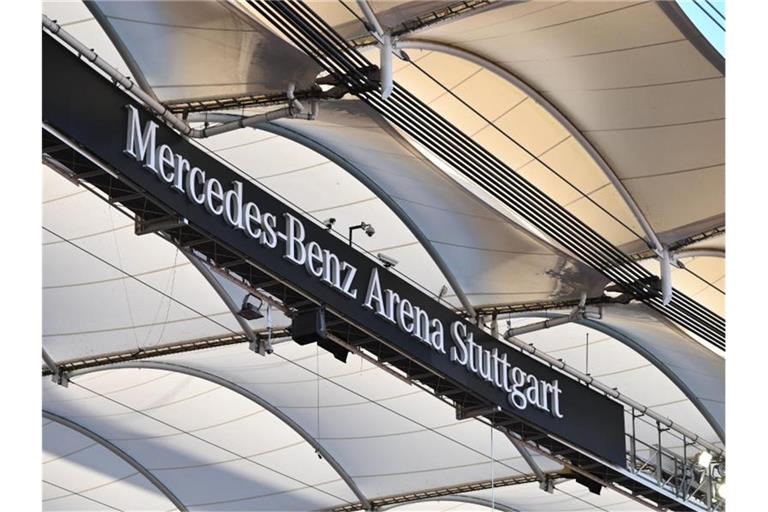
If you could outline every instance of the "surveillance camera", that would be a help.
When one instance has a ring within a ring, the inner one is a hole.
[[[382,253],[377,253],[377,257],[384,265],[387,268],[396,266],[399,262],[395,259]]]
[[[373,226],[369,224],[366,224],[363,229],[367,236],[371,237],[375,234],[375,230]]]
[[[326,229],[331,229],[337,220],[334,218],[329,218],[322,221],[322,222]]]

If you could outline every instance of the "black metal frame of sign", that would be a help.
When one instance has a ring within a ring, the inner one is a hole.
[[[46,33],[43,45],[43,124],[53,130],[44,134],[44,147],[56,132],[78,146],[81,154],[71,157],[74,168],[85,153],[114,175],[89,175],[94,185],[112,196],[123,194],[122,204],[144,220],[171,214],[187,220],[185,224],[168,232],[176,244],[190,246],[194,240],[202,240],[197,247],[218,264],[226,263],[255,286],[280,296],[299,310],[301,305],[323,305],[328,312],[329,329],[335,328],[349,344],[372,350],[381,359],[388,353],[396,366],[431,388],[439,395],[448,396],[447,389],[459,389],[451,398],[459,406],[488,405],[516,431],[539,432],[539,440],[549,434],[617,466],[625,467],[625,450],[623,408],[617,403],[490,336],[414,286],[355,249],[268,192],[248,180],[158,120],[146,108],[82,61]],[[337,267],[337,279],[324,279],[323,270],[333,265]],[[175,171],[194,178],[173,181]],[[231,199],[229,210],[217,213],[225,204],[224,196]],[[302,253],[314,263],[298,263]],[[408,332],[421,329],[421,337]]]

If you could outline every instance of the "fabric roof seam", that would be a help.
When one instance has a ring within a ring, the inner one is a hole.
[[[143,324],[133,324],[125,326],[83,331],[56,333],[43,333],[41,337],[46,338],[62,337],[93,334],[108,332],[123,331],[152,327],[165,324],[170,324],[196,321],[204,318],[201,313],[196,316],[181,318],[162,322],[158,322]],[[218,317],[225,316],[230,312],[226,311],[206,314],[205,317]]]
[[[179,511],[186,512],[187,508],[168,487],[139,462],[122,449],[110,442],[95,432],[64,417],[44,409],[43,416],[50,420],[76,431],[90,438],[97,443],[109,450],[140,473],[143,476],[163,494],[176,506]]]
[[[719,339],[722,335],[717,331],[709,332],[698,324],[691,320],[691,315],[700,316],[705,313],[712,317],[712,313],[693,302],[685,296],[677,293],[678,300],[673,302],[669,307],[662,308],[658,303],[660,301],[655,298],[648,299],[649,305],[654,308],[673,318],[697,332],[706,339],[716,342],[723,343]],[[288,20],[292,14],[285,14],[290,12],[288,6],[278,5],[273,4],[267,5],[263,5],[250,2],[250,5],[264,14],[261,10],[262,7],[274,8],[279,16],[286,16]],[[380,105],[376,95],[372,95],[368,93],[358,93],[362,97],[376,105]],[[310,25],[304,24],[298,30],[304,30],[311,34],[313,29],[307,29]],[[297,39],[296,32],[291,32],[291,36],[301,45],[305,44],[302,40]],[[331,37],[339,37],[330,30]],[[404,93],[405,97],[410,97],[406,90]],[[343,69],[345,64],[341,64],[338,69]],[[313,14],[307,7],[303,9]],[[316,55],[311,51],[309,51],[310,55]],[[354,51],[350,54],[358,56]],[[332,58],[336,58],[336,54],[332,54]],[[303,8],[300,4],[296,8]],[[331,65],[324,62],[320,62],[326,65]],[[712,318],[720,318],[714,316]],[[301,23],[306,23],[302,20]],[[342,39],[342,44],[345,44]],[[379,107],[384,109],[384,106]]]
[[[186,434],[193,438],[210,445],[235,456],[244,461],[249,462],[263,468],[282,476],[288,479],[299,483],[304,486],[313,488],[324,494],[343,502],[349,503],[347,500],[319,488],[315,485],[307,483],[297,478],[273,468],[246,457],[236,452],[172,424],[158,418],[145,413],[115,399],[102,394],[99,392],[72,381],[73,385],[88,391],[107,400],[148,418],[154,421]],[[221,384],[209,379],[204,379],[216,384]],[[227,388],[227,386],[219,385],[223,388]],[[73,377],[75,376],[73,371]]]
[[[164,369],[168,371],[174,371],[198,377],[212,382],[216,382],[229,389],[240,393],[266,408],[269,409],[274,407],[276,415],[283,415],[280,409],[246,389],[227,379],[201,369],[171,362],[136,361],[80,370],[72,372],[72,378],[90,373],[125,368],[145,368]],[[491,459],[488,455],[475,449],[468,445],[445,434],[436,431],[430,427],[383,404],[376,400],[372,400],[357,392],[339,383],[320,374],[316,374],[321,378],[353,394],[365,399],[372,404],[380,407],[421,427],[486,458]],[[297,367],[314,375],[315,371],[283,357],[275,352],[276,356]],[[512,466],[505,464],[497,459],[492,460],[524,476],[528,475]],[[102,396],[98,391],[89,390],[97,395]],[[107,400],[118,402],[105,396]],[[308,438],[315,439],[307,433]],[[83,385],[77,385],[86,389]],[[287,415],[285,417],[292,421]],[[315,442],[308,439],[310,443]]]
[[[598,151],[575,125],[553,104],[534,88],[505,68],[477,54],[451,45],[424,40],[406,40],[397,43],[406,48],[427,49],[448,54],[478,64],[484,69],[493,73],[520,90],[553,117],[579,144],[597,165],[622,198],[650,241],[650,245],[657,251],[661,250],[662,245],[650,224],[629,192],[621,183],[613,170]],[[586,194],[541,160],[539,156],[529,152],[533,161],[537,161],[553,172],[583,196],[588,198],[590,194]],[[525,151],[528,150],[482,115],[460,99],[464,104],[486,120],[490,127],[494,127]],[[644,238],[610,213],[605,212],[631,233],[639,238]],[[598,208],[605,209],[598,203]],[[417,68],[422,68],[415,64]]]
[[[85,495],[62,486],[53,483],[44,479],[41,481],[45,484],[50,485],[57,488],[69,493],[68,495],[61,496],[53,499],[62,498],[69,498],[73,496],[77,496],[82,498],[86,500],[108,508],[109,509],[118,511],[123,512],[118,509],[108,504]]]
[[[55,457],[44,461],[41,463],[44,465],[64,459],[81,452],[89,449],[95,446],[99,446],[99,444],[95,441],[75,450]],[[139,473],[135,472],[134,475]]]
[[[42,501],[44,503],[61,499],[75,495],[81,495],[84,493],[89,492],[106,487],[113,484],[132,478],[136,476],[142,476],[138,471],[134,471],[128,475],[94,486],[90,487],[86,489],[82,489],[77,492],[67,495],[56,496],[51,498],[43,499]],[[89,446],[96,446],[99,444],[94,442]],[[45,482],[52,485],[56,485],[49,481]]]
[[[75,287],[96,285],[120,280],[127,278],[124,276],[117,277],[101,279],[101,280],[75,282],[73,283],[66,283],[55,285],[47,285],[42,287],[43,290],[51,290],[63,288],[71,288]],[[169,267],[163,267],[136,273],[133,275],[142,276],[166,272],[188,266],[191,263],[182,263]],[[93,236],[97,236],[106,234],[102,232],[84,236],[71,238],[72,242]],[[61,244],[66,242],[62,240],[60,240],[53,242],[49,242],[49,244]],[[134,225],[130,225],[127,227],[131,227]]]

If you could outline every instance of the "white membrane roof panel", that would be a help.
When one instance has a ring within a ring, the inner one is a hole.
[[[216,374],[245,388],[272,404],[314,436],[349,473],[367,496],[371,497],[402,493],[422,488],[439,487],[456,483],[490,479],[490,428],[474,420],[457,421],[452,407],[351,355],[347,364],[342,364],[325,352],[310,345],[303,347],[290,343],[276,345],[276,353],[264,358],[249,355],[238,346],[202,353],[192,353],[163,357],[162,361]],[[497,476],[527,474],[529,470],[514,448],[497,434],[494,471]],[[540,464],[549,469],[556,469],[557,465],[540,459]]]
[[[475,305],[474,297],[491,298],[493,303],[511,303],[575,299],[585,289],[590,296],[599,295],[605,282],[602,276],[521,229],[512,221],[474,197],[424,157],[366,106],[357,101],[343,101],[324,107],[320,119],[309,122],[289,120],[273,122],[280,126],[275,131],[322,151],[342,164],[372,190],[397,213],[448,272],[454,276],[458,285]]]
[[[109,440],[153,473],[191,510],[241,510],[245,507],[281,510],[303,510],[336,506],[355,500],[350,491],[334,485],[334,493],[323,488],[335,484],[339,477],[326,461],[318,458],[309,444],[258,405],[244,397],[213,383],[189,376],[157,370],[121,369],[74,378],[67,389],[44,382],[44,408],[78,423]],[[271,436],[241,435],[245,432],[276,432]]]
[[[312,60],[286,43],[236,6],[227,2],[177,1],[173,2],[155,1],[134,2],[116,1],[98,1],[91,6],[92,11],[128,62],[138,79],[143,79],[161,101],[180,101],[249,95],[268,95],[284,93],[292,81],[299,90],[310,88],[319,69]]]
[[[110,507],[121,510],[170,510],[174,505],[152,484],[131,466],[98,442],[68,427],[51,420],[43,418],[43,510],[104,510]]]
[[[468,50],[504,68],[535,89],[579,129],[615,172],[664,242],[672,242],[724,223],[724,73],[694,46],[700,35],[684,33],[655,2],[528,2],[509,5],[427,28],[408,36],[416,40],[436,41]],[[470,115],[458,126],[471,128]]]

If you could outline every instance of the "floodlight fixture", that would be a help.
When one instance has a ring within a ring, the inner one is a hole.
[[[336,218],[331,217],[322,221],[323,225],[325,226],[326,230],[330,230],[336,222]]]
[[[247,320],[256,320],[264,317],[264,315],[261,311],[263,304],[263,300],[250,293],[249,293],[244,297],[241,308],[237,313],[238,315]],[[251,303],[249,302],[249,298],[252,296],[259,299],[259,303],[256,307]]]

